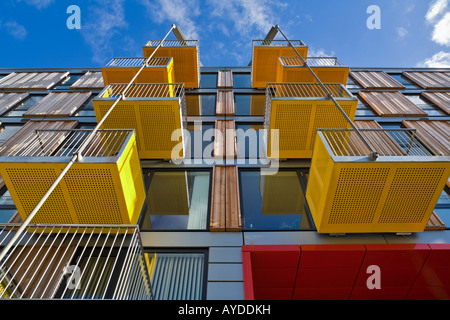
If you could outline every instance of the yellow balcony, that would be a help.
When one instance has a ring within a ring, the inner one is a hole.
[[[134,134],[132,130],[99,130],[83,153],[82,161],[75,162],[54,191],[45,202],[32,221],[34,223],[98,224],[136,224],[145,198],[144,186]],[[22,219],[25,220],[46,192],[92,130],[34,130],[22,143],[11,146],[0,153],[0,172]]]
[[[183,41],[173,40],[165,40],[160,48],[155,53],[154,57],[172,57],[174,61],[173,63],[174,73],[174,82],[180,83],[184,83],[186,88],[198,88],[199,86],[200,73],[199,50],[199,44],[197,40],[187,40]],[[154,40],[148,42],[146,46],[143,47],[143,51],[144,57],[149,57],[160,43],[160,41]]]
[[[186,140],[183,129],[187,129],[185,92],[183,84],[132,84],[124,99],[119,102],[103,124],[102,129],[135,129],[139,154],[140,159],[183,159]],[[114,84],[106,87],[93,101],[97,121],[99,121],[110,108],[119,95],[125,90],[126,84]],[[172,135],[175,131],[181,129],[181,140],[172,141]],[[178,146],[182,147],[172,155],[172,150]]]
[[[309,57],[304,59],[320,80],[322,83],[339,83],[346,86],[349,73],[349,67],[342,65],[338,59],[334,57]],[[277,82],[290,83],[317,83],[317,81],[307,67],[303,65],[303,61],[298,57],[280,57],[277,74],[278,74],[278,78]]]
[[[349,124],[341,113],[331,100],[327,99],[326,93],[319,84],[275,84],[267,84],[266,95],[265,126],[267,137],[268,157],[285,159],[292,158],[311,158],[317,129],[324,128],[350,128]],[[354,119],[358,101],[342,84],[324,84],[350,119]],[[278,139],[273,137],[277,134],[278,129]]]
[[[408,129],[387,130],[381,129],[360,129],[361,133],[379,155],[376,161],[368,160],[369,149],[354,130],[320,130],[316,136],[316,140],[307,189],[306,196],[318,233],[373,233],[377,232],[396,233],[423,232],[450,173],[450,156],[436,156],[427,145],[417,137],[414,130]]]
[[[139,227],[130,225],[103,225],[39,224],[38,227],[33,224],[26,226],[23,234],[18,237],[24,240],[15,242],[4,259],[0,261],[0,299],[30,299],[34,300],[43,299],[67,300],[71,299],[122,300],[149,300],[153,298],[149,268],[150,264],[143,250]],[[11,236],[17,233],[20,225],[0,225],[0,243],[5,244],[11,241]]]
[[[129,58],[113,58],[106,66],[102,68],[102,74],[105,86],[116,83],[129,83],[136,74],[140,68],[144,65],[146,58],[138,58],[133,57]],[[174,82],[173,59],[170,57],[151,58],[149,63],[142,71],[137,78],[134,83],[170,83]]]
[[[252,43],[252,87],[257,88],[266,88],[267,83],[278,82],[278,77],[277,72],[279,68],[279,57],[292,57],[297,56],[296,52],[290,47],[288,42],[283,40],[263,41],[265,40],[254,40]],[[300,40],[290,41],[301,56],[306,57],[308,52],[308,47]]]

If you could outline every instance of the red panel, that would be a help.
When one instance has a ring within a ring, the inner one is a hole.
[[[436,287],[420,288],[416,288],[416,287],[411,289],[408,295],[408,300],[450,300],[450,287]]]
[[[255,288],[254,291],[255,296],[255,300],[291,300],[292,298],[293,289],[291,288]]]
[[[416,267],[411,268],[380,268],[380,278],[381,288],[388,287],[411,287],[420,272],[420,268]],[[355,286],[360,287],[367,287],[367,279],[374,273],[366,273],[367,269],[361,268],[360,272],[357,279]]]
[[[242,252],[243,264],[243,268],[244,290],[244,294],[245,300],[254,300],[253,278],[253,275],[251,263],[251,254],[248,252]]]
[[[252,264],[252,269],[261,268],[297,268],[300,255],[300,246],[296,245],[247,245],[242,247],[242,251],[246,251],[251,252]]]
[[[348,300],[352,291],[352,287],[343,287],[341,288],[295,288],[293,298],[295,300]]]
[[[293,287],[297,272],[297,269],[253,269],[253,278],[254,288],[259,288],[263,287],[267,288],[286,287]]]
[[[363,270],[366,270],[369,265],[377,265],[382,269],[392,267],[422,267],[430,251],[428,244],[366,244],[367,251],[362,266]]]
[[[437,268],[423,267],[414,285],[416,287],[440,287],[438,286],[446,287],[450,287],[450,268]]]
[[[301,250],[302,252],[300,262],[300,268],[331,268],[360,267],[362,261],[366,250],[365,249],[364,245],[301,245]]]
[[[450,267],[450,244],[428,244],[431,249],[429,256],[425,265],[425,266],[430,267],[436,268],[443,267]]]
[[[348,287],[353,287],[354,284],[359,271],[359,268],[323,268],[315,269],[309,268],[301,269],[300,267],[298,274],[296,284],[295,286],[298,288],[325,288]]]
[[[408,287],[402,287],[398,288],[392,287],[383,287],[379,290],[376,289],[370,290],[366,287],[354,287],[350,299],[353,300],[402,300],[406,299],[408,293],[410,288]]]

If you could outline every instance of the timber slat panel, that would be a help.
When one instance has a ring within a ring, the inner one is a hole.
[[[234,87],[233,74],[231,70],[222,70],[218,72],[218,88],[225,89],[230,89]]]
[[[235,131],[236,131],[235,122],[234,120],[216,120],[215,124],[215,128],[218,132],[217,131],[215,135],[214,148],[214,157],[221,158],[236,158],[237,154],[237,149]]]
[[[69,121],[29,121],[19,130],[7,140],[0,146],[0,156],[4,156],[8,154],[9,151],[16,149],[16,150],[21,148],[23,143],[27,143],[30,135],[33,135],[35,130],[58,129],[75,129],[79,121],[75,120],[71,120]],[[57,144],[57,142],[54,143]]]
[[[383,71],[353,71],[349,74],[351,74],[352,78],[364,88],[367,89],[391,89],[404,90],[406,87],[399,82]]]
[[[85,74],[73,84],[70,88],[71,90],[76,89],[74,90],[87,89],[101,89],[105,87],[103,80],[103,77],[101,72],[92,72],[90,71]]]
[[[377,114],[383,117],[419,117],[424,116],[425,118],[428,114],[408,99],[402,93],[394,91],[385,92],[365,91],[361,91],[359,94],[361,98],[368,103]]]
[[[427,92],[425,91],[421,93],[422,96],[437,106],[448,114],[450,114],[450,92]]]
[[[17,90],[21,89],[32,90],[44,90],[51,89],[59,83],[69,75],[69,72],[14,72],[5,77],[0,80],[0,90],[6,90],[13,89]]]
[[[229,91],[219,90],[217,94],[216,107],[216,115],[221,116],[231,116],[235,115],[235,108],[234,95],[232,91]]]
[[[89,98],[91,96],[91,92],[53,92],[49,94],[33,107],[26,112],[23,116],[26,117],[69,117],[73,115]]]
[[[414,72],[404,71],[403,75],[418,85],[422,88],[427,89],[450,89],[450,72]]]
[[[214,166],[213,171],[212,193],[211,206],[210,231],[223,232],[237,232],[241,231],[241,217],[239,192],[238,171],[237,166]]]
[[[0,93],[0,115],[5,113],[5,112],[9,111],[9,109],[16,105],[20,102],[27,98],[30,95],[27,93]]]
[[[431,231],[444,230],[446,229],[446,225],[444,223],[434,211],[431,215],[429,220],[425,228],[426,231]]]
[[[404,151],[398,143],[386,132],[377,132],[377,133],[365,131],[361,131],[362,134],[380,155],[388,154],[405,155]],[[359,129],[383,129],[376,121],[372,120],[359,120],[354,122],[355,126]],[[351,145],[356,145],[361,144],[360,139],[356,135],[352,134],[350,137],[350,141]]]

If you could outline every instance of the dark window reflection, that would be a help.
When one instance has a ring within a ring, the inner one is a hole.
[[[214,116],[216,107],[216,94],[204,94],[202,95],[186,95],[186,107],[188,116]]]
[[[217,82],[218,74],[216,73],[203,73],[201,74],[200,83],[200,88],[217,88]]]
[[[241,116],[264,116],[265,110],[265,95],[255,95],[239,94],[235,94],[236,115]]]

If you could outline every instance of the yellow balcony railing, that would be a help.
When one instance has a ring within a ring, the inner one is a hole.
[[[359,129],[362,135],[378,153],[379,157],[375,162],[367,157],[370,152],[361,138],[354,130],[342,129],[319,130],[316,137],[306,196],[318,233],[368,233],[375,232],[402,233],[423,232],[450,174],[450,156],[436,156],[427,145],[417,137],[414,129]]]
[[[186,88],[199,88],[200,71],[199,48],[199,44],[197,40],[186,40],[182,41],[174,40],[165,40],[155,54],[154,57],[172,57],[174,61],[173,65],[174,73],[174,82],[180,83],[184,83]],[[143,53],[144,57],[149,57],[160,43],[158,40],[153,40],[148,42],[146,46],[143,47]]]
[[[33,219],[32,223],[130,224],[136,224],[145,198],[144,187],[134,132],[130,130],[99,130],[81,154],[83,161],[76,161]],[[88,130],[34,130],[19,144],[14,145],[0,151],[0,172],[22,219],[26,219],[28,215],[35,207],[63,169],[92,131]]]
[[[269,83],[266,89],[265,126],[267,137],[268,158],[311,158],[317,129],[322,128],[351,128],[349,123],[330,99],[327,98],[327,94],[319,84],[277,83]],[[353,120],[356,112],[357,100],[342,84],[325,84],[326,88],[333,96],[350,119]],[[277,133],[278,129],[278,139],[273,139],[273,135]]]
[[[103,124],[103,129],[135,129],[139,154],[140,159],[162,159],[183,158],[185,149],[186,138],[183,131],[187,129],[185,91],[183,84],[132,84],[127,92],[126,97],[119,102]],[[110,108],[118,96],[122,94],[127,84],[113,84],[108,86],[94,99],[93,104],[98,122]],[[179,136],[181,140],[172,141],[172,134],[177,130],[181,130]],[[182,147],[180,151],[172,154],[172,150],[180,143]]]
[[[309,58],[304,58],[305,62],[310,66],[322,83],[339,83],[346,86],[349,73],[349,67],[343,65],[336,57],[307,57]],[[280,62],[277,73],[278,77],[278,82],[289,83],[316,83],[317,81],[309,69],[304,66],[302,60],[298,57],[279,57]]]
[[[278,77],[277,73],[279,68],[279,57],[292,57],[296,56],[295,50],[290,46],[288,41],[280,40],[264,41],[266,40],[254,40],[252,43],[252,68],[251,72],[252,78],[252,87],[257,88],[265,88],[268,83],[278,82]],[[301,40],[290,41],[297,51],[301,56],[306,57],[308,52],[308,48]]]
[[[113,58],[106,66],[102,68],[102,75],[105,86],[114,83],[129,83],[145,63],[147,58],[132,57],[128,58]],[[170,57],[159,57],[157,58],[152,58],[135,80],[135,83],[172,83],[174,78],[173,63],[173,59]]]

